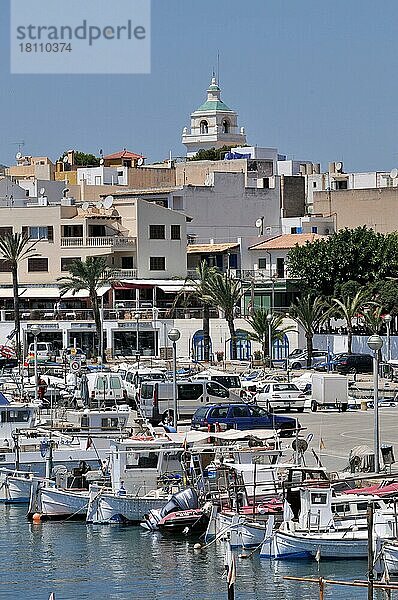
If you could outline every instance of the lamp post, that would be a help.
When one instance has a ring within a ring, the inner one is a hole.
[[[272,369],[272,330],[271,332],[272,314],[268,313],[266,317],[266,318],[268,325],[268,342],[269,350],[268,348],[269,354],[270,366]]]
[[[383,345],[383,339],[378,335],[374,334],[369,337],[367,341],[368,346],[374,352],[373,369],[374,399],[374,451],[375,473],[379,473],[380,469],[380,439],[379,416],[378,398],[379,394],[379,376],[378,372],[379,364],[379,359],[378,354]]]
[[[391,330],[391,326],[392,316],[391,314],[388,314],[384,315],[383,319],[386,325],[387,331],[387,353],[386,351],[387,358],[387,362],[392,359],[391,358],[391,336],[390,338]]]
[[[37,325],[33,325],[30,330],[34,337],[34,371],[35,389],[35,393],[34,397],[36,402],[38,401],[38,376],[37,343],[37,339],[41,332],[41,328]]]
[[[140,313],[138,312],[136,312],[134,316],[135,316],[136,324],[136,355],[139,355],[140,351],[139,350],[139,325]]]
[[[173,396],[174,426],[177,431],[178,417],[177,391],[177,364],[176,343],[179,339],[181,334],[179,330],[173,327],[168,333],[168,339],[172,342],[173,354]]]

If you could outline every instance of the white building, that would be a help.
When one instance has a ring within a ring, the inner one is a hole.
[[[238,116],[236,112],[228,107],[221,99],[221,90],[217,83],[216,77],[213,75],[210,86],[207,91],[207,100],[196,110],[191,115],[191,119],[190,132],[186,126],[183,130],[182,142],[186,147],[188,157],[193,156],[201,149],[207,150],[211,148],[220,148],[224,146],[238,146],[246,143],[246,138],[243,126],[239,130],[238,123]]]
[[[83,184],[92,186],[93,185],[128,185],[128,167],[123,166],[115,167],[110,167],[100,166],[98,167],[93,167],[77,168],[77,182],[79,185]]]

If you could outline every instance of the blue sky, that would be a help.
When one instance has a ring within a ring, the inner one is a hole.
[[[66,149],[72,148],[95,153],[102,147],[107,154],[125,147],[144,154],[151,160],[163,160],[172,149],[174,155],[182,155],[181,132],[184,125],[188,125],[190,112],[203,102],[218,50],[220,54],[220,75],[223,101],[238,111],[240,124],[245,126],[249,143],[275,147],[292,158],[320,161],[326,167],[328,161],[343,160],[346,170],[387,170],[398,166],[398,34],[398,3],[394,0],[332,0],[250,0],[152,0],[152,71],[150,75],[96,76],[9,75],[9,30],[7,0],[1,0],[0,37],[0,118],[0,163],[12,164],[17,147],[14,142],[25,140],[24,153],[36,155],[48,155],[55,159]],[[57,0],[64,10],[68,3]]]

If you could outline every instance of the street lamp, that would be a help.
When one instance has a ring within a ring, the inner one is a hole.
[[[177,391],[177,368],[176,347],[176,343],[179,339],[181,334],[179,330],[173,327],[168,333],[168,339],[172,342],[173,354],[173,399],[174,421],[174,426],[177,431],[178,417]]]
[[[37,325],[33,325],[30,330],[34,337],[34,371],[35,389],[35,393],[34,397],[36,402],[38,401],[38,376],[37,343],[37,339],[41,332],[41,328]]]
[[[387,332],[387,353],[386,351],[387,357],[387,362],[392,359],[391,358],[391,339],[390,335],[391,331],[391,326],[392,316],[391,314],[388,314],[384,315],[383,319],[386,324]]]
[[[271,328],[272,318],[273,318],[271,313],[267,313],[266,319],[268,324],[268,336],[269,354],[270,366],[272,369],[272,339]]]
[[[368,346],[374,352],[373,371],[374,399],[374,447],[375,473],[379,473],[380,469],[380,462],[379,458],[380,442],[379,415],[378,397],[379,395],[379,377],[378,373],[379,363],[379,358],[378,354],[383,345],[383,340],[379,335],[375,334],[369,337],[367,341]]]
[[[135,316],[136,324],[136,355],[139,355],[139,325],[140,313],[138,312],[136,312],[134,316]]]

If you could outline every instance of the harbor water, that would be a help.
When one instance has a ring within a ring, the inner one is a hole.
[[[195,539],[165,537],[147,532],[138,527],[114,526],[96,526],[70,521],[33,524],[26,521],[26,507],[0,506],[0,557],[2,574],[0,580],[0,599],[47,600],[51,592],[55,593],[56,600],[105,600],[140,599],[213,600],[226,598],[226,582],[222,579],[224,550],[222,544],[213,545],[201,553],[194,550]],[[316,584],[283,581],[284,575],[317,577],[321,575],[333,579],[366,579],[366,561],[320,562],[319,569],[316,562],[306,561],[270,562],[255,555],[252,559],[237,559],[236,599],[255,600],[292,600],[297,599],[318,600],[319,594]],[[367,598],[367,589],[330,586],[326,587],[325,598],[358,600]]]

